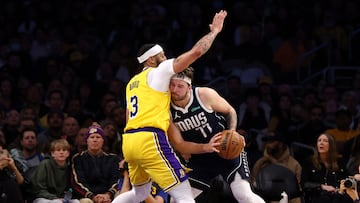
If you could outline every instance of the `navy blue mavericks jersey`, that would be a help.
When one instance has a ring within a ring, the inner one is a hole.
[[[223,115],[207,108],[203,105],[198,94],[198,89],[193,87],[191,97],[188,105],[184,108],[178,107],[171,103],[171,108],[170,108],[173,121],[180,130],[184,140],[199,143],[208,143],[215,134],[222,131],[227,128],[226,120]],[[214,153],[196,154],[192,154],[190,160],[185,165],[194,170],[189,173],[190,179],[195,179],[199,181],[203,184],[209,184],[211,180],[219,174],[223,175],[224,179],[231,182],[232,177],[229,177],[240,167],[241,163],[240,157],[232,160],[226,160],[222,158],[215,152]]]

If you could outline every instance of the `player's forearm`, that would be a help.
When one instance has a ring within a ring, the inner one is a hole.
[[[215,39],[218,34],[218,32],[212,31],[206,35],[201,38],[193,47],[193,48],[191,49],[196,50],[200,53],[200,56],[204,54],[209,50]]]
[[[226,114],[226,119],[228,127],[228,129],[232,130],[236,130],[237,124],[237,115],[235,110],[233,108],[232,111],[231,109],[227,115]]]
[[[212,152],[214,151],[209,143],[203,144],[191,142],[184,141],[183,143],[179,143],[176,145],[174,145],[174,148],[181,153],[186,154],[200,154]]]

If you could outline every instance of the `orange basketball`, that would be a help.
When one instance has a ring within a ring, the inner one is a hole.
[[[223,158],[228,160],[233,159],[239,156],[242,151],[244,147],[244,141],[241,136],[240,134],[233,130],[225,130],[221,132],[221,138],[219,141],[220,145],[216,147],[219,151],[219,156]]]

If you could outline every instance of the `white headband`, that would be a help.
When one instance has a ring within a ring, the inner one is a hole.
[[[151,48],[139,57],[137,57],[137,58],[140,64],[141,63],[142,63],[148,59],[148,58],[160,53],[161,52],[163,51],[162,47],[159,45],[157,44]]]
[[[173,79],[180,80],[184,81],[190,85],[191,85],[191,80],[188,76],[184,75],[181,75],[177,74],[175,75],[170,79]]]

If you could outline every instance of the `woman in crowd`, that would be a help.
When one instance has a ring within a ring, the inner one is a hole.
[[[306,202],[313,203],[323,203],[340,202],[341,196],[338,192],[339,191],[340,181],[346,177],[346,173],[343,167],[338,155],[334,138],[328,134],[322,134],[318,137],[314,155],[309,158],[302,163],[302,180],[303,188],[305,192],[305,196]]]

